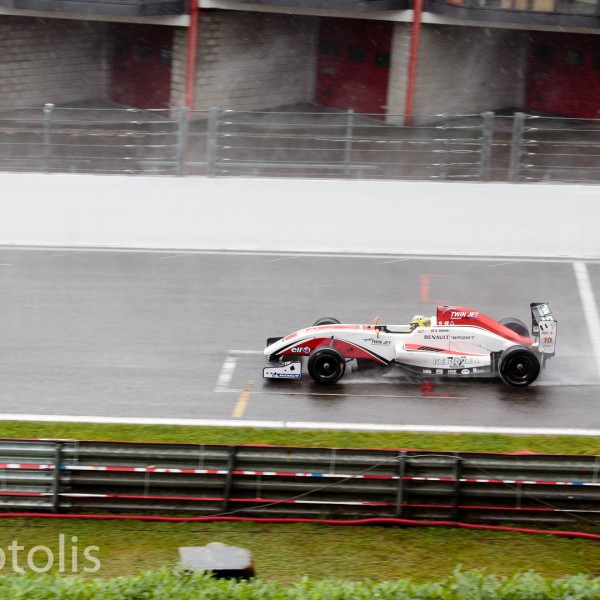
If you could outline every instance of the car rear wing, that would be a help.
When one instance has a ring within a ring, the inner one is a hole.
[[[548,303],[544,302],[535,302],[530,304],[532,319],[532,333],[535,340],[538,344],[538,349],[540,353],[549,356],[554,356],[557,330],[557,323],[553,316],[551,309]]]

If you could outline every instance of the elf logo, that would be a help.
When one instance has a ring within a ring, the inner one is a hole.
[[[295,347],[291,348],[291,352],[293,353],[308,354],[311,352],[311,348],[307,346],[305,347]]]

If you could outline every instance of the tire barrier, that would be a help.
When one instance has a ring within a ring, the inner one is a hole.
[[[499,454],[394,450],[208,445],[2,439],[0,443],[0,511],[73,514],[100,513],[172,514],[205,517],[296,518],[348,520],[365,519],[403,519],[488,524],[508,522],[518,524],[580,522],[597,525],[600,520],[600,457],[527,454]]]

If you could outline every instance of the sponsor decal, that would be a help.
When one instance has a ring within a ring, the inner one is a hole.
[[[388,346],[392,343],[391,342],[390,340],[384,340],[372,338],[363,338],[362,341],[374,345],[384,346]]]
[[[450,319],[476,319],[480,312],[472,311],[458,311],[450,310]]]
[[[432,334],[428,335],[424,335],[424,339],[433,339],[444,340],[448,339],[449,336],[446,334],[447,335],[437,334]]]
[[[483,373],[488,371],[485,369],[474,367],[472,370],[473,373]]]
[[[426,374],[430,374],[432,373],[431,369],[423,369],[423,373]]]
[[[454,310],[450,308],[444,308],[442,313],[448,320],[444,321],[439,324],[444,325],[455,325],[454,320],[466,319],[470,319],[472,320],[477,319],[480,313],[477,311],[468,311]]]
[[[455,369],[450,369],[446,372],[449,374],[457,374],[457,370]]]
[[[461,372],[461,374],[465,374],[465,375],[470,373],[470,370],[468,369],[462,369]]]
[[[477,357],[455,356],[445,357],[433,358],[433,365],[436,366],[463,367],[472,366],[481,364],[481,360]]]
[[[437,369],[435,370],[436,374],[443,374],[444,372],[444,370],[442,369]]]
[[[453,340],[473,340],[475,337],[476,336],[458,335],[452,335],[451,338]]]
[[[307,346],[303,347],[295,347],[291,348],[291,352],[294,353],[308,354],[311,352],[311,348]]]
[[[285,373],[271,372],[267,372],[267,376],[274,378],[289,378],[300,379],[302,374],[298,373]]]

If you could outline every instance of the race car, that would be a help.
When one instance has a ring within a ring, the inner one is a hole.
[[[524,387],[535,381],[549,358],[555,355],[557,323],[547,302],[535,302],[530,304],[532,323],[531,336],[526,324],[516,318],[507,318],[497,321],[476,310],[457,306],[438,306],[435,316],[415,315],[408,325],[380,325],[377,318],[372,324],[344,324],[332,317],[323,317],[311,326],[282,337],[268,339],[265,351],[267,363],[263,370],[263,377],[269,379],[301,379],[304,366],[313,380],[320,384],[334,384],[349,370],[357,370],[379,367],[386,371],[397,366],[404,373],[429,378],[439,377],[468,378],[483,376],[500,378],[509,385]]]

